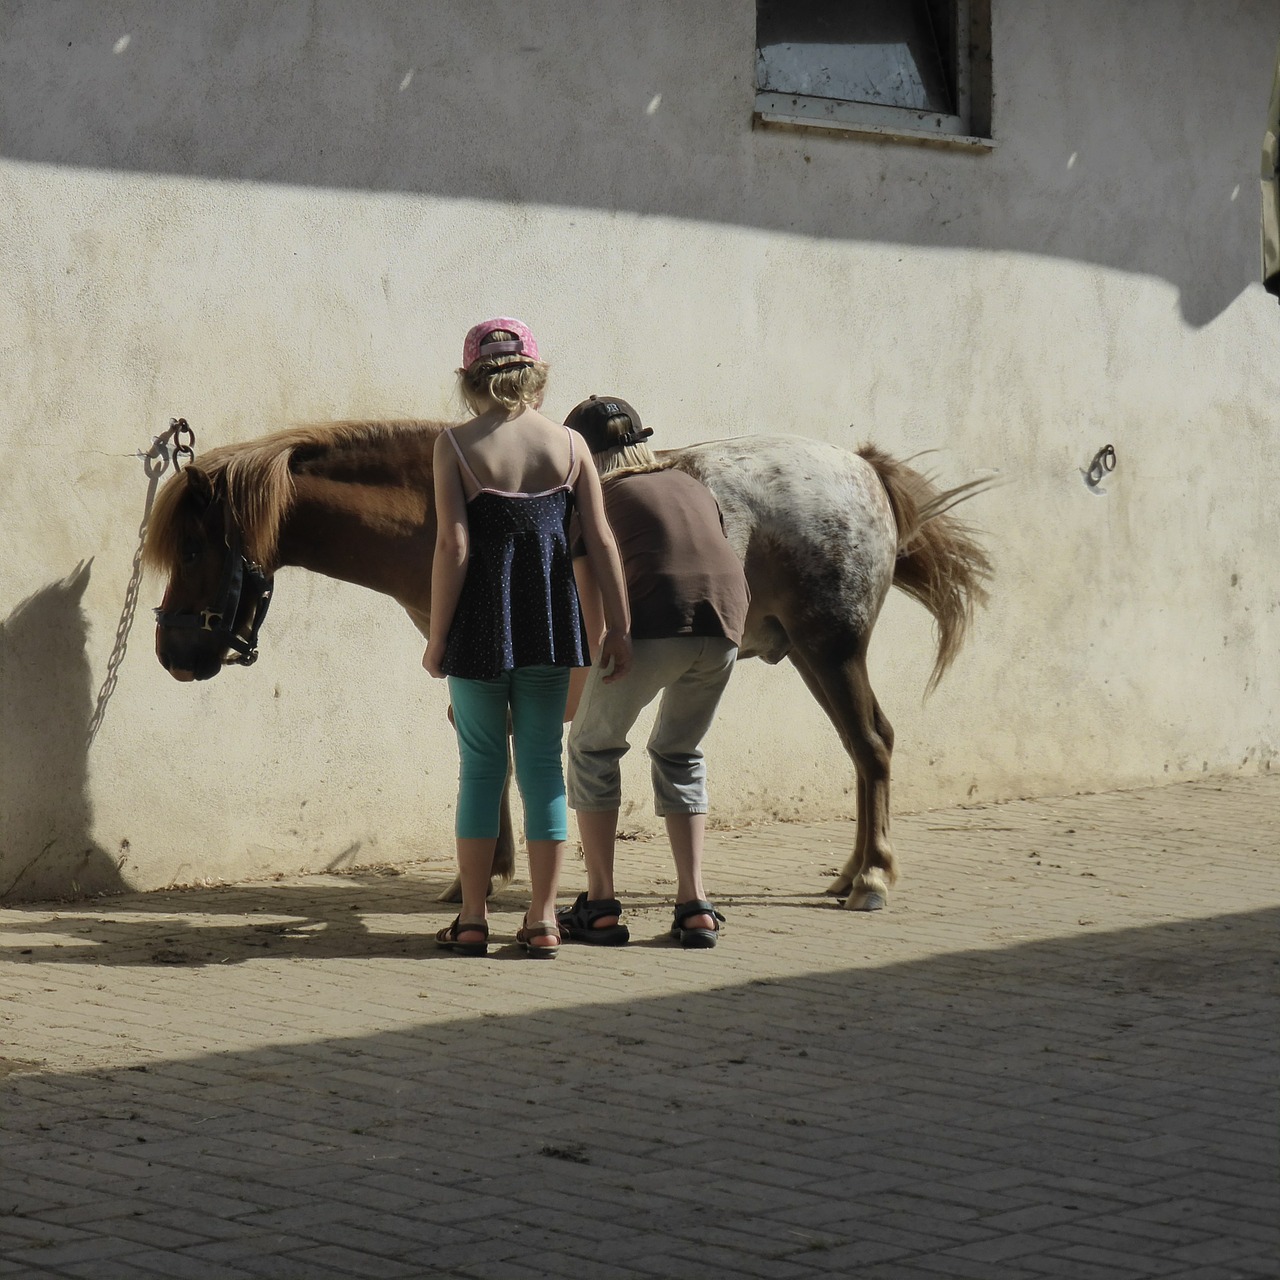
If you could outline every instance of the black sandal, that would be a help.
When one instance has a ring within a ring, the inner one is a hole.
[[[463,922],[458,915],[450,925],[436,933],[435,940],[438,947],[466,956],[486,956],[488,948],[489,926],[487,920],[475,920]],[[464,932],[469,933],[480,932],[483,936],[483,942],[462,942],[458,940],[458,934]]]
[[[669,935],[687,949],[710,949],[717,944],[720,923],[725,921],[725,917],[719,913],[711,902],[704,900],[691,900],[675,905],[673,924]],[[713,921],[713,928],[691,928],[684,925],[684,920],[697,915],[709,915]]]
[[[628,927],[620,923],[603,927],[596,927],[595,922],[606,917],[620,917],[622,913],[621,903],[616,899],[589,900],[585,892],[579,895],[572,907],[557,909],[556,920],[563,936],[571,940],[597,945],[616,946],[627,944],[630,936]]]

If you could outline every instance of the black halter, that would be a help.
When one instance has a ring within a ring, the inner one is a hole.
[[[167,612],[157,608],[154,612],[157,624],[163,627],[209,631],[224,644],[222,648],[235,650],[237,655],[223,658],[224,664],[252,665],[258,658],[257,639],[268,610],[273,588],[273,579],[243,554],[243,539],[233,523],[226,537],[226,553],[220,587],[212,607],[189,613]],[[234,626],[246,591],[253,604],[247,637],[236,634]]]

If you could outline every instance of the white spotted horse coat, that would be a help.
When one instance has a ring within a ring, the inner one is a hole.
[[[889,835],[889,791],[893,730],[876,700],[866,670],[866,652],[873,628],[891,585],[899,585],[929,609],[939,626],[938,679],[958,648],[974,602],[986,598],[982,584],[990,569],[984,553],[947,508],[989,484],[980,480],[941,492],[925,477],[867,445],[856,452],[799,437],[773,436],[721,440],[673,451],[675,465],[704,482],[720,502],[727,535],[744,564],[752,596],[741,656],[758,656],[773,664],[788,657],[833,723],[857,773],[857,834],[853,853],[827,891],[855,910],[880,910],[897,873]]]

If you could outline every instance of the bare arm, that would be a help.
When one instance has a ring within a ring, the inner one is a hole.
[[[424,668],[436,679],[445,676],[440,666],[466,574],[469,555],[469,533],[465,495],[454,452],[442,433],[436,442],[434,456],[434,480],[437,523],[437,537],[433,560],[429,638],[423,661]]]
[[[580,555],[573,563],[576,582],[589,649],[589,656],[594,658],[600,648],[602,636],[605,629],[603,609],[599,589],[588,558]],[[565,715],[566,723],[574,718],[590,668],[573,668],[570,673],[570,685]]]
[[[581,604],[583,620],[590,650],[590,656],[594,657],[600,646],[600,641],[605,629],[605,619],[601,595],[595,575],[588,557],[582,556],[575,559],[573,563],[576,583]]]
[[[581,436],[575,433],[575,446],[584,460],[579,468],[574,490],[589,567],[594,580],[604,625],[594,631],[599,638],[599,663],[611,672],[603,678],[608,683],[623,676],[631,664],[630,614],[620,555],[606,516],[599,477],[590,461],[590,452]]]

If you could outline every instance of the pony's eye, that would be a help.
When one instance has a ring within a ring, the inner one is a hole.
[[[182,543],[180,551],[180,555],[181,563],[185,566],[189,566],[195,563],[200,554],[199,544],[193,540],[187,540]]]

